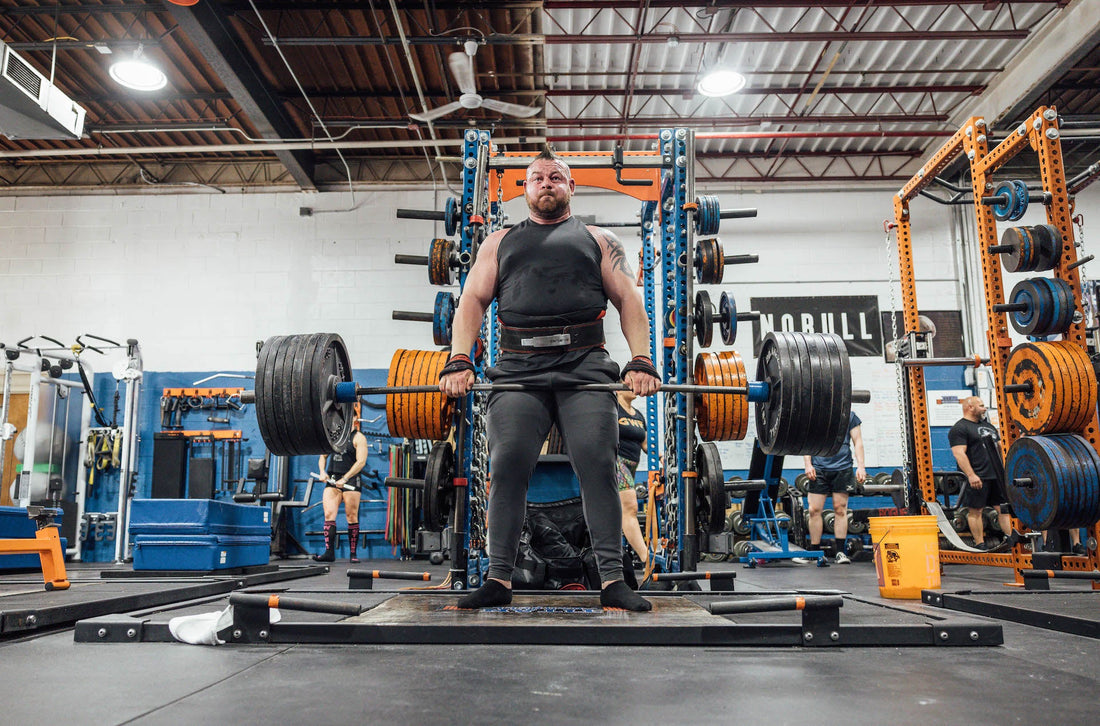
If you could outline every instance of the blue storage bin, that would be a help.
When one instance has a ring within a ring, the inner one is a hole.
[[[270,556],[270,536],[190,535],[169,535],[158,534],[136,536],[133,543],[133,570],[169,570],[208,571],[269,564]]]
[[[0,539],[27,539],[36,537],[36,522],[28,517],[26,509],[21,507],[5,506],[0,506]],[[42,565],[38,553],[0,554],[0,570],[13,569],[40,569]],[[67,547],[67,538],[61,538],[61,548],[63,552]],[[55,524],[60,524],[61,518],[60,513],[54,520]]]
[[[129,530],[132,537],[140,535],[219,535],[252,536],[271,535],[270,508],[208,499],[134,499],[131,505]]]

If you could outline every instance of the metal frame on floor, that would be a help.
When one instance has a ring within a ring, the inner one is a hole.
[[[1100,590],[1002,590],[965,590],[950,592],[942,590],[926,590],[921,593],[924,603],[949,610],[1009,621],[1060,632],[1100,639]],[[1086,614],[1076,616],[1072,611]]]
[[[209,573],[189,573],[187,577],[167,578],[161,573],[150,573],[149,577],[130,576],[125,578],[109,575],[106,570],[94,579],[72,579],[68,591],[41,592],[41,582],[33,593],[23,589],[6,594],[0,589],[0,637],[25,633],[49,627],[69,626],[78,621],[114,613],[168,605],[198,598],[218,596],[243,588],[325,574],[330,568],[319,564],[297,567],[263,568],[258,572],[232,574],[219,571]],[[0,581],[0,588],[15,585],[20,581],[5,579]],[[107,585],[97,589],[96,585]]]
[[[538,645],[735,647],[790,646],[837,647],[992,646],[1004,643],[1000,624],[949,617],[931,616],[860,599],[837,591],[794,591],[738,593],[648,593],[654,611],[641,614],[600,608],[598,592],[517,593],[511,606],[475,611],[458,610],[453,604],[459,593],[422,591],[414,593],[396,593],[364,610],[358,592],[353,603],[344,592],[340,601],[301,600],[290,595],[235,593],[230,598],[234,623],[218,633],[229,644],[309,644]],[[166,623],[149,617],[115,615],[80,621],[75,627],[76,642],[175,642]],[[840,624],[840,614],[843,604],[887,609],[895,622]],[[340,621],[319,621],[320,616],[311,614],[309,621],[295,621],[285,615],[289,609],[349,616]],[[271,623],[272,605],[283,611],[283,619]],[[788,610],[773,621],[774,612]]]

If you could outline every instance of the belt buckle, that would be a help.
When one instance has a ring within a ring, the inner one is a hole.
[[[560,333],[560,334],[537,336],[529,338],[521,338],[520,342],[522,346],[534,348],[559,347],[569,345],[572,339],[570,334],[566,333]]]

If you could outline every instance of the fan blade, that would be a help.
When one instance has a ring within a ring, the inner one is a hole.
[[[462,93],[477,93],[473,64],[472,58],[464,53],[456,52],[450,55],[448,61],[452,74]]]
[[[482,102],[482,107],[505,114],[521,118],[526,118],[531,117],[537,114],[541,111],[541,107],[532,107],[524,106],[512,103],[499,101],[494,99],[484,98]]]
[[[461,103],[455,101],[422,113],[410,113],[409,117],[417,121],[426,122],[432,121],[455,111],[462,107]]]

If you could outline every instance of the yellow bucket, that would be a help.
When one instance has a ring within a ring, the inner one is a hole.
[[[922,589],[935,589],[940,587],[939,534],[936,518],[930,515],[893,517],[869,517],[869,532],[872,541],[880,594],[885,598],[908,599],[920,599]]]

